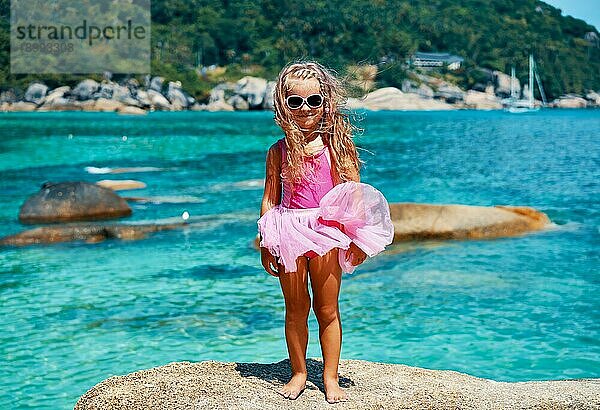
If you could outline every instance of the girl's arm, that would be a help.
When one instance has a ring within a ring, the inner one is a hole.
[[[281,179],[280,175],[281,171],[281,152],[277,143],[275,143],[269,148],[266,159],[266,171],[264,191],[261,207],[261,210],[260,217],[276,205],[280,204],[281,200]]]

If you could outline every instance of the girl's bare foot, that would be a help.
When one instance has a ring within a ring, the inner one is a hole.
[[[286,384],[279,390],[277,392],[287,398],[293,400],[295,400],[306,387],[307,373],[296,373],[291,377],[290,381]]]
[[[326,400],[330,403],[335,403],[349,400],[346,392],[340,388],[339,383],[337,378],[324,378],[324,385],[326,396]]]

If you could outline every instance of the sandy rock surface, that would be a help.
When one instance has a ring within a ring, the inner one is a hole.
[[[113,409],[242,409],[280,410],[284,408],[307,409],[554,409],[600,409],[600,379],[590,379],[509,383],[484,379],[453,371],[424,369],[397,364],[377,363],[359,360],[342,360],[339,369],[340,386],[346,390],[350,398],[347,402],[332,404],[326,403],[321,376],[323,367],[321,359],[308,359],[307,363],[309,375],[306,390],[294,401],[283,398],[276,391],[289,379],[290,371],[288,359],[273,364],[247,363],[226,363],[211,361],[193,363],[187,362],[174,363],[121,376],[113,376],[94,386],[78,400],[74,410]]]

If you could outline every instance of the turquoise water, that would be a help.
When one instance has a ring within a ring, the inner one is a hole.
[[[72,408],[78,397],[105,378],[178,361],[274,362],[288,357],[284,337],[284,303],[277,279],[263,272],[257,251],[252,248],[260,206],[266,149],[281,135],[270,113],[153,113],[145,117],[127,117],[106,113],[32,113],[0,115],[0,237],[26,229],[16,221],[20,204],[45,181],[120,179],[136,179],[148,184],[146,189],[122,191],[121,195],[163,197],[163,203],[131,203],[134,214],[125,221],[154,221],[177,217],[187,210],[193,221],[205,221],[197,229],[156,233],[147,240],[127,242],[112,240],[96,244],[73,243],[0,249],[0,408]],[[558,227],[554,230],[498,240],[433,242],[396,245],[360,266],[354,275],[344,275],[340,300],[343,329],[342,358],[398,363],[434,369],[449,369],[503,381],[600,377],[600,235],[600,111],[578,110],[515,115],[501,112],[367,112],[361,124],[366,131],[356,139],[366,165],[361,178],[381,190],[390,201],[487,205],[503,204],[532,206],[548,214]],[[90,174],[84,167],[159,167],[161,171],[118,174]],[[311,312],[308,357],[320,356],[317,321]]]

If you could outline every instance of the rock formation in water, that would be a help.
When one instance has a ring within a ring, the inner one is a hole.
[[[533,231],[538,231],[554,225],[547,215],[530,207],[520,206],[508,206],[498,205],[490,207],[451,204],[447,205],[412,203],[391,203],[390,208],[390,214],[394,227],[394,242],[417,240],[475,239],[496,238],[514,236]],[[259,249],[259,238],[257,233],[254,242],[255,248]]]
[[[506,237],[518,235],[531,231],[538,231],[551,225],[551,221],[545,214],[530,207],[520,206],[504,206],[500,205],[489,207],[485,206],[424,204],[414,203],[396,203],[390,205],[390,213],[394,225],[395,241],[431,239],[477,239]]]
[[[449,370],[432,370],[398,364],[378,363],[360,360],[340,360],[339,382],[349,395],[349,401],[332,404],[326,402],[322,380],[323,365],[321,359],[307,359],[308,378],[306,390],[293,402],[275,392],[290,378],[289,359],[272,364],[250,363],[227,363],[208,361],[194,363],[178,362],[121,376],[113,376],[99,383],[88,391],[77,401],[74,410],[187,409],[193,410],[208,409],[212,410],[233,409],[280,410],[284,408],[307,409],[351,409],[587,409],[600,408],[600,379],[590,379],[522,382],[513,383],[488,380]]]
[[[132,211],[127,202],[110,189],[91,183],[80,181],[55,183],[49,182],[43,184],[39,192],[28,198],[21,207],[19,213],[19,220],[23,223],[45,223],[105,219],[116,218],[130,215]]]
[[[183,223],[157,224],[80,224],[72,223],[53,226],[44,226],[24,231],[17,234],[0,238],[0,245],[9,246],[20,246],[36,244],[45,244],[62,242],[81,241],[89,243],[94,243],[103,241],[107,239],[113,239],[132,240],[145,239],[149,233],[158,231],[179,229],[188,225]]]

